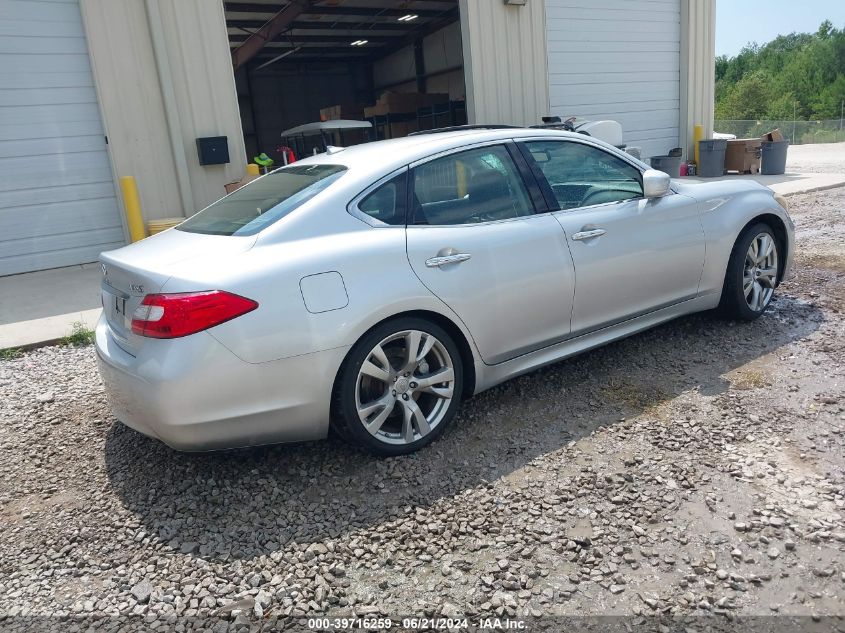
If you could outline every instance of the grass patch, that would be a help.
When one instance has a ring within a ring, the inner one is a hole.
[[[89,328],[82,322],[75,322],[72,326],[71,334],[62,339],[61,344],[65,346],[82,346],[92,344],[95,336],[94,331]]]
[[[736,377],[730,379],[733,387],[742,390],[751,390],[760,388],[770,385],[769,380],[767,375],[763,372],[758,370],[751,369],[741,371],[737,373]]]
[[[23,356],[23,351],[18,348],[8,348],[0,350],[0,360],[12,360],[20,358]]]

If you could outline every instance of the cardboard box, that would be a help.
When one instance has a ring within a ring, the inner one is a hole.
[[[384,92],[374,106],[368,107],[364,109],[364,114],[365,118],[396,113],[416,113],[417,109],[421,107],[449,101],[449,95],[444,93],[436,93],[432,94],[420,93],[406,93]]]
[[[770,132],[763,135],[762,139],[763,141],[772,142],[780,141],[784,140],[784,137],[780,130],[776,128]]]
[[[759,173],[760,169],[761,147],[762,139],[752,138],[750,139],[740,139],[728,140],[725,156],[725,170],[729,172],[748,173],[754,174]]]
[[[237,181],[225,184],[224,187],[227,195],[235,191],[258,177],[253,175],[248,174],[239,181]]]
[[[320,109],[320,120],[324,121],[339,120],[344,119],[361,120],[363,112],[363,106],[356,104],[339,104]]]
[[[402,138],[413,132],[417,132],[418,128],[416,121],[391,123],[389,127],[389,138]]]

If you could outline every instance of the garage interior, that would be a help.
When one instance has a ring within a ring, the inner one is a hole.
[[[350,145],[356,142],[405,136],[414,131],[464,124],[467,120],[464,69],[458,0],[250,0],[228,0],[223,3],[235,71],[235,80],[248,160],[263,152],[281,164],[283,156],[281,132],[296,126],[331,119],[369,120],[373,130],[352,132],[330,139],[336,144]],[[322,144],[319,135],[297,140],[298,159]]]

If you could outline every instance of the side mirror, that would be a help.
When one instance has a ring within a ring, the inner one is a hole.
[[[643,172],[643,187],[644,197],[649,199],[663,197],[669,192],[670,182],[670,176],[663,172],[651,169]]]

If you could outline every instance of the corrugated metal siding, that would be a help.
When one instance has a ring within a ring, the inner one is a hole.
[[[415,58],[413,45],[409,45],[380,60],[375,61],[373,65],[373,80],[376,91],[380,92],[386,85],[389,90],[396,92],[417,92]],[[438,73],[447,69],[462,66],[463,60],[460,22],[455,22],[424,38],[423,43],[423,53],[426,74]],[[466,93],[463,70],[459,69],[446,73],[437,74],[426,78],[426,92],[449,94],[452,99],[464,99]]]
[[[182,136],[175,144],[187,159],[193,209],[183,209],[167,120],[144,0],[81,0],[99,97],[110,142],[112,158],[118,176],[131,175],[137,179],[145,219],[191,214],[224,194],[223,184],[243,177],[246,159],[222,3],[218,0],[166,0],[158,2],[162,18],[167,58],[173,77],[173,84]],[[228,166],[199,166],[195,141],[197,137],[227,135],[231,162]]]
[[[0,276],[95,261],[101,252],[124,244],[124,232],[97,102],[78,0],[1,0],[0,5]]]
[[[549,100],[544,3],[538,0],[531,0],[524,6],[506,5],[500,0],[460,0],[461,19],[469,121],[475,123],[526,125],[540,123],[540,118],[549,112]]]
[[[716,4],[715,0],[681,0],[682,53],[681,60],[681,141],[691,159],[693,155],[692,148],[694,125],[699,124],[704,125],[704,138],[712,137],[714,120],[715,82],[715,22]]]
[[[148,219],[180,215],[181,207],[173,157],[169,144],[168,132],[143,1],[115,2],[108,0],[81,0],[99,98],[110,142],[112,158],[117,177],[132,176],[137,180],[144,216]]]
[[[661,154],[678,145],[679,133],[681,21],[679,0],[546,0],[549,80],[551,111],[554,115],[616,120],[622,123],[624,142],[642,147],[644,156]]]
[[[182,123],[184,150],[188,159],[189,173],[195,207],[199,210],[224,195],[223,184],[242,178],[247,161],[244,144],[223,5],[219,0],[158,0],[164,22],[167,51],[172,71],[179,115]],[[200,166],[197,156],[196,137],[227,136],[231,163],[227,165]]]

